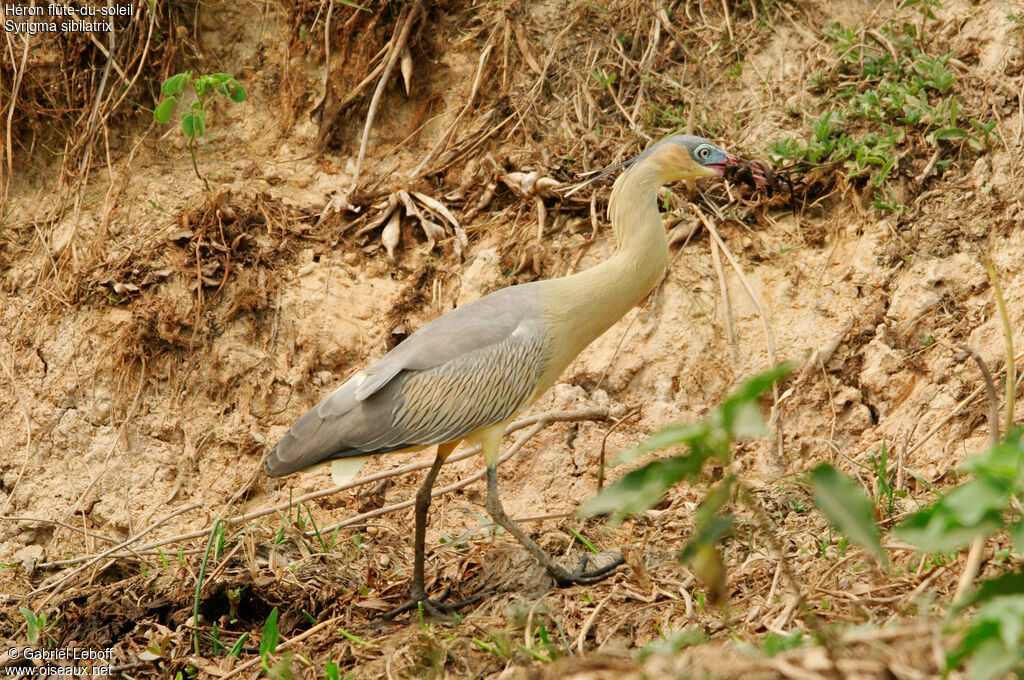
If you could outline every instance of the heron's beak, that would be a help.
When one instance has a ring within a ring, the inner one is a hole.
[[[720,162],[704,165],[708,168],[714,171],[720,176],[725,176],[728,169],[732,167],[743,165],[744,161],[740,158],[730,153],[726,152],[726,160]]]
[[[724,176],[728,179],[735,181],[739,180],[753,186],[773,186],[770,167],[764,160],[749,160],[727,153],[728,158],[724,164]]]
[[[716,163],[709,163],[703,167],[710,169],[720,176],[724,176],[729,163],[728,161],[724,161]]]

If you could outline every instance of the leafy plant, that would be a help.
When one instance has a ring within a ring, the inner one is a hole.
[[[33,645],[38,643],[42,635],[47,629],[47,618],[45,614],[41,613],[37,615],[29,609],[23,606],[18,606],[19,610],[25,618],[27,628],[26,633],[28,641]]]
[[[690,424],[670,426],[654,434],[638,446],[620,455],[620,462],[630,461],[648,452],[684,446],[688,453],[654,461],[628,473],[585,503],[580,513],[586,515],[610,513],[612,523],[620,522],[625,516],[642,512],[657,505],[669,488],[681,481],[696,481],[707,462],[730,463],[733,441],[764,435],[766,429],[757,401],[763,393],[792,370],[792,364],[785,363],[748,380],[702,420]],[[680,552],[680,559],[690,563],[718,601],[724,594],[724,567],[716,544],[732,532],[734,518],[726,509],[738,484],[736,476],[730,473],[710,490],[698,509],[695,530]]]
[[[888,560],[882,547],[879,531],[873,520],[873,510],[870,502],[854,481],[827,464],[821,464],[809,473],[810,482],[814,493],[815,503],[836,529],[851,541],[867,549],[883,564]]]
[[[1018,552],[1024,549],[1024,521],[1013,509],[1015,504],[1024,500],[1024,431],[1018,428],[1006,436],[1002,442],[987,451],[964,462],[963,469],[973,474],[972,478],[943,495],[934,504],[911,515],[894,528],[894,535],[927,551],[944,551],[963,547],[979,535],[987,537],[1005,528],[1014,539]]]
[[[1015,553],[1024,550],[1024,521],[1019,512],[1024,495],[1024,430],[1016,427],[1000,442],[983,453],[964,462],[963,469],[972,474],[972,478],[941,496],[934,504],[910,515],[893,530],[895,536],[928,551],[945,551],[962,547],[980,537],[986,538],[1004,529],[1012,540]],[[1024,626],[1024,573],[1016,570],[986,581],[953,610],[955,615],[971,605],[983,604],[972,617],[962,622],[963,636],[958,647],[946,655],[947,670],[952,670],[967,662],[971,678],[987,679],[1013,672],[1019,675],[1024,672]]]
[[[966,143],[979,152],[989,145],[995,123],[973,119],[961,123],[959,100],[950,92],[957,77],[948,65],[954,54],[931,55],[924,53],[921,45],[927,21],[933,19],[936,0],[913,0],[904,6],[916,5],[922,17],[920,25],[888,23],[878,31],[863,32],[857,27],[845,27],[835,23],[823,31],[831,45],[835,62],[833,70],[816,73],[811,80],[812,90],[831,93],[832,106],[819,116],[808,120],[810,139],[787,138],[776,140],[768,146],[777,161],[786,160],[799,164],[834,164],[844,168],[848,178],[867,178],[875,188],[872,206],[881,212],[902,212],[906,208],[897,200],[890,183],[894,169],[910,134],[936,147],[943,143]],[[936,160],[935,167],[941,170],[951,162],[949,158]],[[867,121],[872,124],[865,129],[858,121]]]
[[[247,100],[247,91],[231,74],[221,73],[194,75],[189,71],[170,76],[162,83],[161,91],[164,96],[154,110],[153,115],[155,122],[163,124],[169,121],[174,110],[180,102],[178,98],[190,85],[197,99],[180,115],[180,126],[188,140],[187,144],[196,176],[202,181],[207,192],[210,192],[209,182],[199,172],[195,152],[195,142],[197,137],[206,137],[207,105],[214,95],[224,96],[237,103]]]

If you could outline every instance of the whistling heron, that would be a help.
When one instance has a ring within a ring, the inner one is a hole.
[[[605,170],[627,168],[614,184],[608,210],[618,245],[616,253],[596,266],[570,276],[507,287],[453,310],[421,327],[373,365],[354,375],[297,421],[267,455],[264,469],[270,477],[284,476],[320,463],[437,445],[437,455],[417,494],[415,503],[414,568],[410,603],[392,612],[392,616],[421,602],[432,610],[453,608],[427,599],[424,584],[424,541],[431,490],[443,462],[462,439],[481,444],[487,471],[487,510],[496,523],[518,539],[561,586],[594,582],[607,576],[619,562],[591,572],[569,572],[549,556],[507,516],[498,497],[496,468],[501,438],[508,423],[552,386],[569,363],[587,346],[652,291],[667,265],[668,245],[657,202],[659,188],[670,181],[723,176],[727,168],[741,161],[700,136],[682,135],[666,138],[632,159]]]

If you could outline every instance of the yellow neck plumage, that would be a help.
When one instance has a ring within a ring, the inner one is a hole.
[[[545,368],[538,394],[548,388],[577,354],[644,298],[661,278],[667,262],[668,243],[657,203],[657,191],[666,181],[704,175],[704,169],[691,162],[698,169],[682,175],[667,171],[666,167],[678,168],[680,164],[675,158],[667,159],[663,154],[653,154],[622,173],[615,183],[608,209],[619,249],[609,259],[580,273],[544,282],[542,301],[550,332],[555,338],[553,355]]]

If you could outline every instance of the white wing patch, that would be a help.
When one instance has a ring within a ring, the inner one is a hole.
[[[330,463],[333,483],[337,486],[345,485],[352,481],[369,458],[367,455],[362,457],[352,457],[332,460]]]

